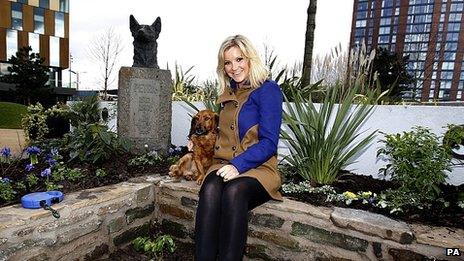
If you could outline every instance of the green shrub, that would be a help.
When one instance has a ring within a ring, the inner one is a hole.
[[[45,136],[49,131],[49,129],[46,122],[47,118],[43,107],[40,103],[36,103],[38,104],[27,106],[27,114],[23,117],[21,122],[25,135],[26,139],[29,141],[44,140]]]
[[[158,237],[153,241],[146,237],[139,237],[133,240],[132,244],[133,244],[135,250],[140,252],[144,252],[150,256],[155,258],[157,260],[163,260],[163,252],[166,251],[173,253],[176,248],[174,241],[170,235],[163,235]]]
[[[9,129],[21,129],[21,120],[23,116],[27,114],[27,107],[23,105],[14,103],[4,102],[0,102],[0,128]]]
[[[366,119],[372,112],[374,107],[366,104],[352,104],[356,94],[356,88],[351,89],[346,96],[340,97],[339,92],[340,86],[336,85],[327,89],[325,97],[319,108],[309,99],[305,99],[300,92],[292,91],[294,102],[293,106],[289,102],[287,96],[284,95],[288,111],[283,113],[283,123],[287,130],[281,132],[281,136],[287,143],[291,153],[285,158],[291,166],[295,167],[300,175],[305,179],[320,184],[331,184],[337,180],[340,170],[350,164],[353,156],[363,150],[373,140],[376,130],[358,141],[354,141],[360,134],[359,129]],[[342,101],[336,105],[338,99]]]
[[[377,157],[388,160],[386,167],[380,169],[379,172],[386,176],[391,176],[391,180],[399,184],[399,188],[395,190],[387,190],[384,194],[384,199],[388,206],[396,210],[401,210],[407,206],[422,208],[426,208],[438,200],[441,195],[441,191],[438,185],[444,182],[447,176],[446,171],[451,171],[451,158],[445,147],[440,144],[437,136],[425,127],[415,126],[412,131],[395,134],[391,134],[385,135],[385,140],[381,140],[386,146],[378,150]]]

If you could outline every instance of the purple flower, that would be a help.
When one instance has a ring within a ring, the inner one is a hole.
[[[47,168],[45,169],[41,172],[41,176],[44,177],[49,177],[51,174],[51,168]]]
[[[32,164],[27,164],[25,168],[25,170],[29,172],[33,170],[34,169],[34,165]]]
[[[169,154],[173,154],[174,150],[173,148],[169,148],[168,152]]]
[[[47,163],[51,166],[49,167],[54,167],[52,166],[56,165],[57,161],[55,159],[51,158],[49,158],[48,160],[47,158]]]
[[[0,153],[3,157],[8,158],[11,156],[11,149],[7,147],[3,147],[0,152]]]
[[[176,146],[175,151],[179,152],[183,149],[179,146],[179,147]]]
[[[8,178],[2,178],[0,179],[2,183],[9,183],[12,181]]]
[[[41,151],[40,148],[39,148],[35,146],[31,146],[26,149],[26,150],[29,155],[35,155],[40,154]]]

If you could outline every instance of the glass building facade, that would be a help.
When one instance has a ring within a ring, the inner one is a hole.
[[[352,29],[350,43],[352,48],[365,44],[368,50],[382,47],[394,52],[400,56],[409,55],[408,69],[416,77],[416,83],[411,85],[406,98],[412,98],[423,101],[437,100],[442,101],[464,101],[464,65],[463,61],[464,45],[463,15],[464,5],[464,0],[354,0]]]
[[[69,67],[69,0],[0,0],[0,74],[7,73],[8,61],[21,47],[30,46],[33,52],[40,53],[41,57],[45,58],[44,64],[50,68],[50,84],[55,87],[62,87],[62,70]]]

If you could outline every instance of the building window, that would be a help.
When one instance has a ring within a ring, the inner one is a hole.
[[[60,0],[59,7],[60,12],[70,13],[69,12],[69,0]]]
[[[35,53],[39,53],[40,51],[40,38],[38,34],[33,33],[29,33],[29,45],[32,49],[32,52]]]
[[[23,4],[14,2],[12,3],[11,4],[11,27],[12,29],[21,30],[23,29],[22,22],[22,5]]]
[[[59,67],[60,57],[60,39],[57,37],[50,36],[50,66],[52,66]]]
[[[65,33],[64,22],[64,13],[60,12],[55,12],[55,35],[59,37],[64,37]]]
[[[34,31],[35,33],[44,34],[44,9],[35,7],[37,8],[34,8]]]
[[[366,25],[366,20],[357,20],[356,22],[356,26],[357,28],[361,27],[365,27]]]
[[[442,65],[442,70],[453,70],[454,68],[454,62],[443,62]]]
[[[7,42],[6,40],[7,48],[7,59],[11,58],[11,56],[16,55],[16,53],[18,50],[18,35],[16,30],[13,30],[7,29]]]
[[[49,9],[49,0],[39,0],[39,7],[47,9]]]
[[[463,3],[454,3],[450,5],[452,6],[451,7],[450,11],[453,12],[462,12],[463,10]]]
[[[390,34],[390,27],[380,27],[379,30],[379,34],[381,35]]]

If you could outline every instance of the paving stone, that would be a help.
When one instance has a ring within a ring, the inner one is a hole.
[[[139,207],[127,210],[125,213],[126,219],[127,224],[130,224],[136,219],[142,218],[150,215],[154,210],[154,206],[153,204],[149,204],[144,207]]]
[[[183,205],[183,206],[192,208],[196,209],[196,208],[198,205],[198,200],[189,198],[184,196],[182,196],[181,199],[181,205]]]
[[[307,239],[314,242],[324,244],[330,244],[334,246],[353,251],[366,251],[368,245],[368,241],[354,237],[339,233],[325,230],[321,228],[316,227],[298,222],[294,222],[292,225],[291,235],[302,236]]]
[[[300,250],[298,242],[290,237],[285,237],[285,235],[281,235],[277,234],[280,232],[267,232],[250,229],[248,233],[248,236],[254,237],[268,242],[273,243],[279,246],[289,249],[293,251],[298,251]]]
[[[185,238],[189,235],[189,233],[187,229],[184,225],[181,224],[164,218],[161,224],[161,228],[163,232],[164,233],[172,235],[173,237],[180,238],[184,239]]]
[[[361,210],[346,208],[341,208],[335,207],[335,208],[331,215],[332,222],[339,227],[351,229],[371,235],[378,236],[387,239],[393,240],[402,244],[411,244],[414,239],[414,235],[407,224],[403,222],[396,221],[382,215]]]
[[[193,220],[193,213],[189,212],[174,205],[162,204],[160,204],[159,207],[160,212],[166,214],[183,219],[191,221]]]
[[[111,234],[117,232],[118,232],[123,229],[126,225],[126,219],[123,217],[117,217],[109,222],[107,226],[108,230],[108,233]]]
[[[251,225],[252,224],[258,226],[270,228],[274,229],[281,228],[285,220],[272,214],[264,214],[254,213],[252,212],[249,217]]]
[[[128,230],[127,230],[115,237],[114,236],[113,242],[115,246],[119,246],[121,245],[129,242],[140,236],[149,236],[150,222],[148,222],[140,226],[132,228]]]

